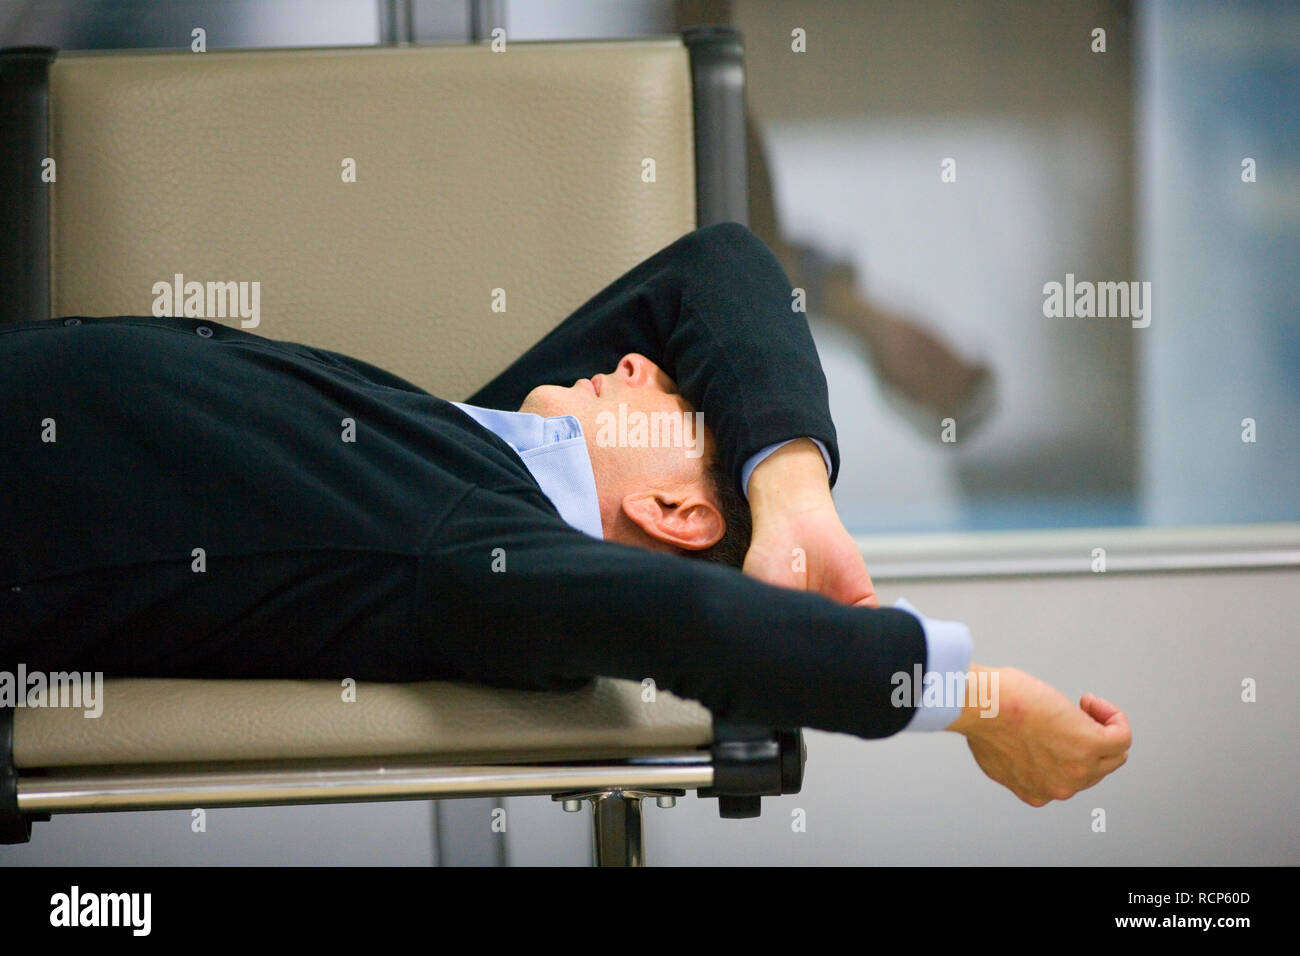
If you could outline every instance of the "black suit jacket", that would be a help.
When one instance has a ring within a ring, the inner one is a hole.
[[[917,618],[902,611],[842,607],[818,595],[770,587],[731,569],[593,539],[565,524],[511,448],[447,402],[361,360],[199,319],[120,317],[23,322],[0,328],[0,489],[5,528],[0,548],[0,667],[102,671],[111,676],[355,678],[361,680],[463,679],[525,687],[566,687],[598,675],[644,680],[706,704],[718,716],[880,737],[903,728],[912,710],[890,706],[891,675],[925,664],[925,639]],[[610,284],[468,402],[515,410],[531,388],[611,370],[623,353],[640,351],[664,368],[714,431],[722,459],[736,480],[745,459],[770,443],[800,436],[820,438],[839,463],[822,372],[804,319],[789,310],[789,281],[768,249],[744,226],[729,222],[689,233]],[[355,442],[343,441],[344,419],[355,422]]]

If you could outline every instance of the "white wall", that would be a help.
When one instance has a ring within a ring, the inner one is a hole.
[[[428,801],[394,803],[207,809],[205,833],[192,832],[190,810],[54,815],[49,822],[35,823],[30,844],[0,846],[0,867],[26,865],[53,866],[171,866],[314,865],[429,866],[437,859],[433,812]]]
[[[884,604],[902,595],[930,616],[966,620],[975,634],[978,662],[1019,667],[1048,681],[1074,700],[1092,691],[1122,706],[1134,730],[1129,762],[1095,787],[1068,800],[1033,809],[983,775],[957,733],[902,734],[880,741],[810,731],[805,785],[801,794],[763,800],[763,814],[755,820],[721,820],[715,802],[690,795],[671,810],[646,808],[647,858],[651,865],[815,864],[948,865],[1300,865],[1300,734],[1300,651],[1300,571],[1272,570],[982,579],[878,584]],[[587,849],[575,827],[551,834],[558,810],[533,799],[512,802],[511,860],[582,864]],[[1243,677],[1258,681],[1257,703],[1241,702]],[[807,833],[791,832],[791,810],[806,810]],[[1107,831],[1092,832],[1093,808],[1105,809]]]

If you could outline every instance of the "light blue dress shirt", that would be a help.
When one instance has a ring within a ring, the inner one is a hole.
[[[925,685],[934,681],[939,700],[928,704],[923,702],[914,709],[912,718],[904,729],[911,731],[934,731],[946,729],[961,713],[967,691],[966,677],[969,671],[973,645],[972,637],[968,626],[961,622],[928,618],[903,598],[894,602],[894,607],[908,612],[918,618],[924,630],[927,651],[925,672],[922,676],[922,698]],[[909,675],[909,680],[914,680],[916,675]]]
[[[515,450],[544,493],[567,523],[592,537],[603,539],[603,530],[593,469],[580,423],[575,416],[544,417],[533,413],[500,411],[459,403],[452,403],[486,429],[493,432]]]
[[[748,459],[742,469],[742,487],[747,497],[749,481],[753,471],[759,464],[776,451],[795,440],[791,439],[772,444],[762,449]],[[815,443],[820,451],[825,462],[828,474],[832,471],[829,453],[824,443],[816,439],[810,439]]]
[[[542,490],[568,524],[593,537],[604,539],[594,474],[581,426],[575,416],[544,417],[533,413],[501,411],[459,403],[451,403],[483,427],[496,434],[517,453]],[[970,630],[962,622],[929,619],[900,597],[894,606],[915,615],[923,626],[927,647],[925,681],[935,679],[948,686],[945,675],[968,672],[972,649]],[[917,706],[905,730],[928,731],[945,729],[961,713],[961,701],[944,700],[939,704]],[[742,486],[747,494],[749,480],[755,467],[789,441],[771,444],[748,459],[742,470]],[[831,463],[827,447],[814,438],[830,473]]]

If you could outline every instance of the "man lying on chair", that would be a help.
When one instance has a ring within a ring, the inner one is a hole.
[[[0,453],[5,523],[0,539],[0,666],[101,671],[113,677],[456,679],[532,688],[573,687],[596,675],[643,680],[706,704],[717,716],[880,738],[905,729],[962,731],[984,771],[1035,807],[1091,786],[1125,761],[1131,733],[1120,709],[1088,694],[1076,708],[1062,694],[1016,669],[1000,668],[995,703],[907,690],[921,672],[961,691],[950,675],[975,675],[965,626],[878,605],[867,568],[831,504],[839,458],[824,378],[806,322],[793,308],[789,280],[769,249],[742,224],[724,223],[689,232],[607,286],[463,405],[442,400],[364,361],[202,320],[147,317],[57,319],[0,326]]]

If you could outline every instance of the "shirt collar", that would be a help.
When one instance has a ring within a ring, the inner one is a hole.
[[[575,416],[544,417],[533,413],[503,411],[454,402],[454,406],[505,441],[519,456],[541,489],[567,523],[592,537],[604,539],[593,469],[581,425]]]

